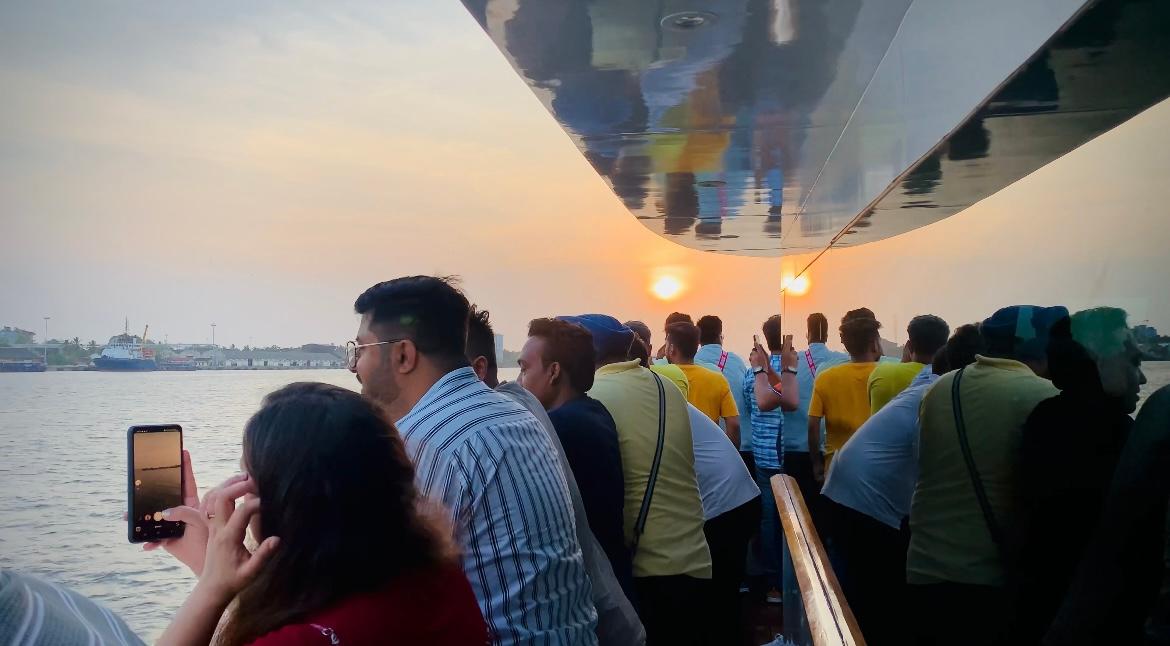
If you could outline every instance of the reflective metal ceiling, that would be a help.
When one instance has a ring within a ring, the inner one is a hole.
[[[1028,2],[1013,0],[712,0],[464,0],[465,5],[630,211],[648,228],[680,244],[709,251],[764,256],[879,240],[945,218],[990,195],[1170,94],[1170,2],[1159,0],[1051,0]]]

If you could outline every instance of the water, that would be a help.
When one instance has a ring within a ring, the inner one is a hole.
[[[115,610],[147,641],[158,637],[193,585],[195,577],[163,551],[148,553],[127,542],[124,520],[126,481],[126,427],[135,424],[173,422],[184,426],[184,443],[192,454],[197,479],[204,490],[238,471],[242,427],[265,394],[292,381],[320,381],[357,389],[355,378],[345,370],[311,370],[303,371],[233,371],[129,373],[72,372],[0,375],[0,565],[35,574],[78,590]],[[1145,364],[1148,383],[1142,397],[1170,381],[1170,362]],[[502,369],[500,379],[515,379],[516,369]]]

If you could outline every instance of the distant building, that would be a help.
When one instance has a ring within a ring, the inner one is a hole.
[[[884,356],[889,357],[902,358],[903,346],[900,346],[894,342],[879,336],[883,353]]]
[[[320,368],[344,368],[344,360],[337,355],[320,352],[308,352],[300,350],[228,350],[220,350],[223,356],[221,367],[229,369],[297,369]]]
[[[495,353],[497,362],[504,357],[504,339],[503,335],[499,334],[494,334],[494,339]]]
[[[8,345],[10,346],[20,344],[29,344],[33,343],[35,337],[35,333],[27,330],[5,326],[0,332],[0,344]]]

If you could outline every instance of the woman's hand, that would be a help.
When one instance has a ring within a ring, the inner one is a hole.
[[[204,506],[207,510],[206,526],[208,530],[208,541],[203,571],[196,588],[203,588],[214,598],[230,600],[255,577],[279,544],[279,538],[275,536],[266,537],[254,552],[249,552],[243,543],[246,530],[251,519],[260,509],[260,499],[251,496],[238,509],[234,500],[248,493],[243,486],[247,482],[240,482],[211,492],[205,497]]]
[[[204,497],[201,510],[187,505],[170,510],[172,517],[188,523],[186,532],[203,537],[205,553],[200,562],[201,573],[199,581],[157,643],[161,646],[184,646],[209,643],[225,610],[240,591],[254,578],[277,547],[279,540],[276,536],[266,538],[255,552],[250,552],[242,545],[249,520],[260,510],[260,500],[250,495],[243,505],[236,509],[235,499],[255,492],[252,482],[245,474],[230,479]]]
[[[201,504],[196,496],[193,501],[185,495],[185,505],[163,511],[165,519],[185,522],[185,529],[182,537],[169,539],[145,549],[152,549],[161,545],[169,553],[181,562],[188,566],[197,577],[201,576],[205,565],[204,561],[209,542],[209,531],[208,514],[213,513],[209,507],[212,499],[227,494],[232,501],[245,494],[256,494],[254,483],[247,474],[238,474],[229,478],[208,493]],[[190,463],[186,459],[184,464]]]
[[[164,517],[168,520],[181,520],[187,523],[182,536],[143,544],[143,551],[152,551],[161,547],[189,568],[197,577],[202,570],[204,555],[206,551],[206,530],[202,523],[190,523],[187,518],[168,515],[172,510],[165,510]],[[182,450],[182,498],[184,506],[197,509],[201,506],[190,454],[187,450]]]

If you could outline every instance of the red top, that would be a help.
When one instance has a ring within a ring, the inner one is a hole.
[[[286,625],[252,642],[252,646],[317,646],[373,644],[424,644],[440,646],[474,646],[488,643],[487,629],[472,590],[462,570],[457,565],[400,576],[380,591],[348,597],[329,608],[313,614],[301,623]]]

